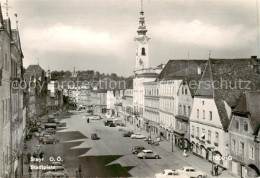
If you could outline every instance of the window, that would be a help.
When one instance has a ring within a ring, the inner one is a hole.
[[[205,110],[203,110],[203,119],[205,119]]]
[[[190,112],[190,106],[188,106],[188,111],[187,116],[191,116],[190,115],[191,110]]]
[[[193,124],[192,129],[192,133],[194,136],[195,132],[195,128]]]
[[[185,93],[187,96],[188,91],[187,93],[187,89],[185,89]]]
[[[197,135],[199,138],[199,127],[197,127]]]
[[[255,150],[253,146],[249,146],[249,158],[253,160],[254,160],[254,150]]]
[[[142,55],[145,56],[146,55],[145,50],[145,48],[142,48]]]
[[[186,115],[186,106],[183,106],[183,115]]]
[[[236,125],[236,129],[239,130],[239,121],[237,120],[235,121]]]
[[[206,102],[202,101],[202,105],[206,104],[204,103]]]
[[[239,151],[240,155],[244,155],[244,142],[240,142],[240,144]]]
[[[182,105],[179,105],[179,114],[183,113],[182,112]]]
[[[209,111],[209,119],[212,120],[212,111]]]
[[[215,142],[218,143],[219,143],[219,133],[217,131],[215,134]]]
[[[212,131],[208,130],[208,140],[211,141],[211,132]]]
[[[246,120],[244,123],[244,131],[246,131],[247,133],[248,129],[248,122]]]
[[[235,152],[236,144],[236,140],[234,138],[232,141],[231,150]]]
[[[197,109],[197,118],[199,118],[199,109]]]

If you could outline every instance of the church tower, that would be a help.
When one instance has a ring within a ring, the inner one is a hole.
[[[149,67],[148,49],[148,42],[150,39],[150,38],[146,36],[146,34],[148,30],[146,29],[144,13],[143,8],[143,1],[141,0],[141,9],[139,21],[139,26],[137,32],[138,35],[136,36],[134,40],[137,42],[136,54],[136,58],[135,71],[138,70],[145,69]]]

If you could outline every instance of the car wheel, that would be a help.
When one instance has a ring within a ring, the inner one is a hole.
[[[156,154],[155,159],[159,159],[159,156],[157,155]]]
[[[138,154],[137,150],[135,153],[134,151],[134,154]]]
[[[202,175],[199,175],[198,178],[202,178]]]
[[[143,159],[146,159],[145,155],[144,157],[143,155]]]

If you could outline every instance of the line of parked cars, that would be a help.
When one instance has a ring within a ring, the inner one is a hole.
[[[173,178],[204,178],[208,176],[204,173],[204,172],[196,170],[196,169],[190,166],[185,166],[180,169],[174,170],[169,169],[165,169],[162,173],[159,173],[155,174],[155,177],[158,178],[175,177]]]

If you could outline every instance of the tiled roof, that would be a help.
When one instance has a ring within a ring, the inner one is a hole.
[[[205,69],[195,96],[213,97],[216,103],[221,122],[224,130],[227,130],[230,121],[226,110],[224,101],[232,108],[238,104],[238,99],[244,91],[249,90],[255,90],[259,89],[260,85],[259,76],[257,72],[257,67],[253,62],[254,59],[248,58],[242,59],[209,59],[209,60]],[[248,82],[250,84],[247,86]]]
[[[180,59],[176,60],[169,60],[165,67],[164,68],[161,72],[158,77],[158,80],[173,79],[176,77],[181,77],[190,76],[196,74],[198,74],[198,67],[200,67],[202,72],[204,70],[207,60],[195,60],[189,59],[191,60],[185,59]]]
[[[234,108],[233,113],[236,114],[243,114],[247,116],[248,116],[251,125],[254,132],[257,132],[260,124],[260,92],[258,91],[246,91],[246,92],[242,94],[238,101],[238,103],[236,107]]]
[[[252,127],[255,130],[253,131],[257,131],[258,127],[260,123],[260,92],[246,92],[247,103],[247,107],[250,114],[250,120]]]
[[[28,72],[41,71],[41,73],[43,69],[38,65],[30,65],[26,70],[26,72]]]

